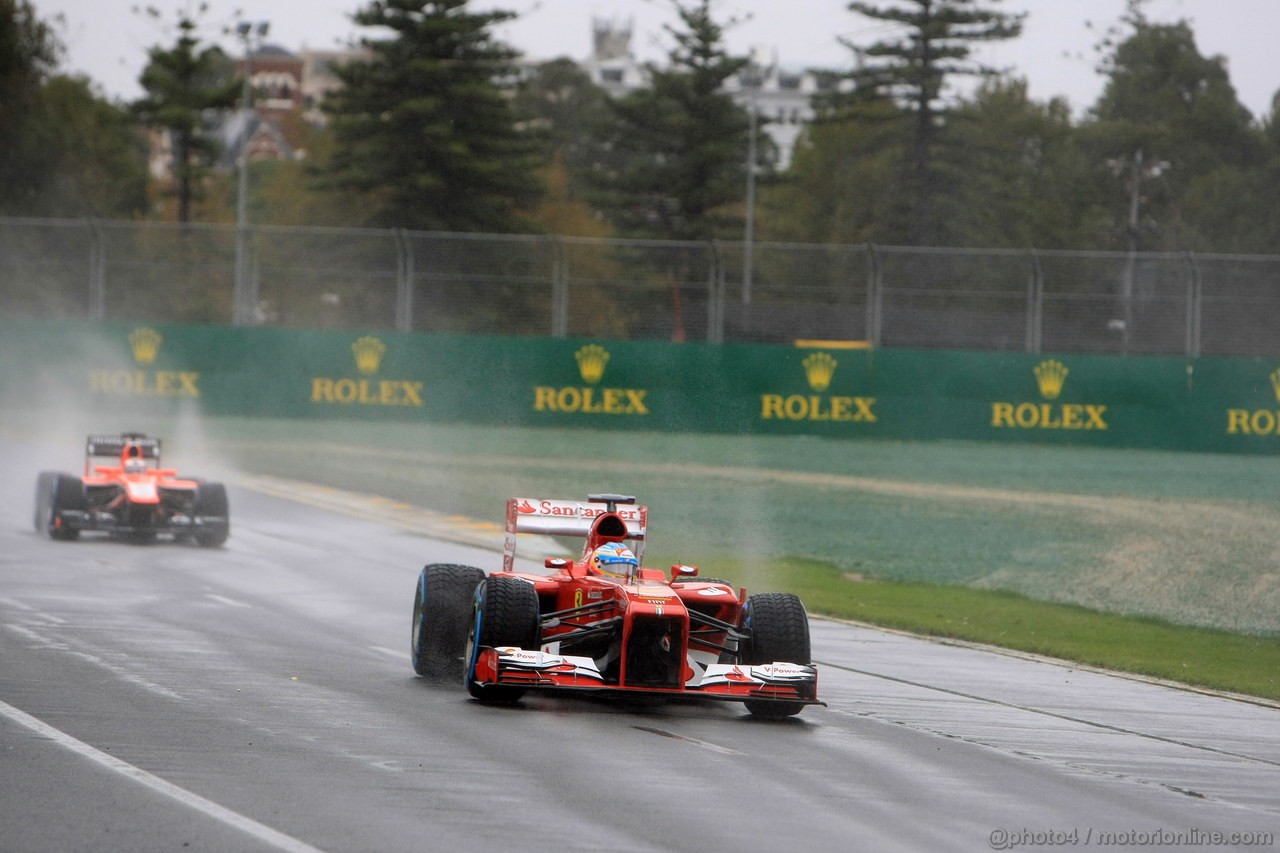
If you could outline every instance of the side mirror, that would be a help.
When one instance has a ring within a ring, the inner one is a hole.
[[[691,578],[697,576],[699,570],[697,566],[680,564],[671,566],[671,577],[673,581],[683,578]]]
[[[570,561],[563,558],[554,558],[550,557],[545,559],[544,564],[545,568],[562,570],[570,565]]]

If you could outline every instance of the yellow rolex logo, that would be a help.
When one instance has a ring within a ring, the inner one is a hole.
[[[371,375],[377,372],[386,349],[385,345],[377,338],[372,336],[365,336],[356,340],[351,347],[355,357],[356,366],[361,374]]]
[[[1270,380],[1278,402],[1280,402],[1280,368],[1279,368],[1270,374]]]
[[[584,387],[572,387],[534,386],[534,410],[538,412],[573,414],[634,415],[649,415],[648,389],[599,387],[611,354],[598,344],[586,344],[574,353]]]
[[[112,396],[182,397],[199,398],[200,392],[198,384],[200,373],[193,371],[147,370],[134,368],[113,370],[107,369],[92,370],[89,374],[90,393]],[[164,336],[153,328],[139,327],[130,332],[127,337],[135,361],[139,368],[153,365],[157,359]]]
[[[805,357],[801,363],[812,394],[795,394],[787,395],[770,393],[760,394],[760,420],[850,423],[875,423],[877,418],[873,408],[877,398],[833,395],[824,394],[830,387],[838,362],[830,353],[816,350]]]
[[[131,332],[128,337],[135,361],[140,365],[149,365],[154,363],[157,357],[160,346],[164,338],[161,334],[153,329],[145,327],[141,327]]]
[[[1048,400],[1054,400],[1060,396],[1069,371],[1060,361],[1050,359],[1042,362],[1033,369],[1041,395]]]
[[[804,359],[802,363],[809,384],[812,390],[820,393],[829,389],[838,361],[826,352],[814,352]]]
[[[423,381],[391,379],[312,377],[310,402],[320,404],[407,407],[423,407]],[[358,371],[367,377],[378,372],[387,347],[375,336],[363,336],[353,342],[351,348]]]
[[[610,355],[603,347],[595,344],[589,344],[578,350],[575,355],[583,381],[589,384],[596,384],[601,380]]]
[[[1108,407],[1102,404],[1033,402],[992,402],[990,427],[997,428],[1054,430],[1092,430],[1105,431],[1110,428],[1105,419]],[[1054,359],[1046,359],[1033,368],[1039,392],[1045,400],[1055,400],[1061,395],[1069,371],[1061,362]]]

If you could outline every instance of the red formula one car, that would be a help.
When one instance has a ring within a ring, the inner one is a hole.
[[[44,471],[37,478],[35,501],[35,528],[56,540],[75,540],[82,531],[104,531],[137,542],[152,542],[161,533],[180,540],[190,539],[205,547],[221,546],[229,536],[228,500],[224,485],[179,477],[176,470],[160,467],[161,440],[132,432],[116,436],[91,435],[87,438],[83,477]],[[111,459],[113,464],[94,464],[102,459]]]
[[[478,568],[449,564],[428,564],[419,575],[412,620],[411,653],[416,673],[437,678],[461,675],[471,695],[483,701],[512,702],[528,690],[591,691],[741,701],[755,717],[782,718],[797,714],[805,705],[818,704],[816,668],[811,663],[808,618],[800,599],[789,593],[736,593],[725,581],[698,578],[696,566],[672,566],[670,578],[661,570],[641,567],[649,511],[628,495],[600,494],[581,502],[513,498],[508,501],[503,571],[487,575]],[[514,572],[515,543],[520,532],[585,538],[581,559],[546,558],[549,575]]]

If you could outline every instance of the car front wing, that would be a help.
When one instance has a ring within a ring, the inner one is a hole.
[[[817,671],[815,666],[780,662],[753,665],[737,664],[710,664],[680,688],[635,687],[608,682],[591,658],[509,647],[483,648],[476,659],[475,682],[485,686],[501,685],[516,687],[619,692],[654,695],[696,697],[732,701],[780,701],[824,705],[817,697]]]

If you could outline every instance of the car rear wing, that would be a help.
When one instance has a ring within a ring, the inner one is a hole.
[[[647,531],[648,506],[634,505],[634,497],[610,494],[590,494],[586,502],[548,499],[511,498],[507,501],[506,516],[506,532],[503,567],[505,571],[513,571],[517,534],[533,534],[587,538],[595,521],[601,515],[612,512],[621,518],[627,529],[626,539],[633,542],[637,559],[643,564],[643,547]]]
[[[128,445],[138,448],[138,456],[143,459],[160,460],[161,442],[159,438],[149,438],[141,434],[127,433],[119,435],[89,435],[86,440],[86,457],[113,457],[118,459]]]

